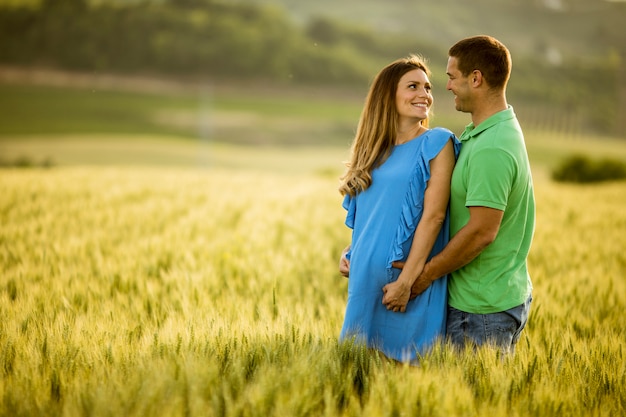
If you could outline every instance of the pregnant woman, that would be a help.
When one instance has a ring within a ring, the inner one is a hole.
[[[352,229],[352,241],[341,256],[340,267],[342,274],[349,277],[347,306],[340,339],[363,343],[396,361],[413,363],[430,346],[445,335],[447,299],[447,278],[438,279],[426,291],[415,298],[411,298],[411,288],[426,262],[446,246],[449,231],[447,214],[450,190],[450,180],[460,145],[453,133],[446,129],[428,127],[429,114],[433,101],[428,69],[421,58],[413,55],[394,62],[382,69],[372,83],[362,112],[346,172],[341,178],[340,191],[344,197],[343,207],[347,210],[346,225]],[[402,269],[393,267],[396,261],[405,263]]]

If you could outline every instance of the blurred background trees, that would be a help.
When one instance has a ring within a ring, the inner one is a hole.
[[[430,58],[434,78],[443,79],[447,47],[459,37],[483,32],[493,34],[510,46],[514,56],[514,72],[508,95],[518,110],[537,118],[545,117],[547,110],[559,120],[576,124],[575,129],[622,135],[626,90],[623,70],[626,47],[626,31],[623,24],[612,24],[626,17],[626,3],[601,1],[557,0],[537,0],[532,2],[485,0],[461,6],[450,0],[440,0],[436,5],[415,7],[416,2],[398,0],[383,4],[397,13],[391,20],[381,19],[373,2],[319,2],[188,0],[69,0],[5,1],[0,3],[0,65],[29,68],[47,68],[72,71],[159,76],[191,81],[211,80],[261,82],[289,85],[339,85],[363,90],[380,67],[391,60],[415,52]],[[544,38],[536,33],[548,29]],[[319,9],[324,7],[330,12],[324,15]]]

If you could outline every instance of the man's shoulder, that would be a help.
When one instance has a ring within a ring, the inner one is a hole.
[[[490,127],[482,132],[479,136],[480,140],[476,141],[476,147],[479,148],[505,149],[511,146],[517,146],[517,144],[524,141],[523,133],[517,120],[514,116],[513,118],[501,120],[495,123]]]

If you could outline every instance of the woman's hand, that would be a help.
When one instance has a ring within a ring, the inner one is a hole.
[[[394,282],[388,284],[383,287],[383,297],[382,302],[386,307],[389,310],[396,312],[405,312],[411,293],[411,286],[406,284],[399,279]]]
[[[346,255],[350,248],[349,244],[342,252],[339,263],[339,271],[341,275],[347,278],[349,277],[350,266],[350,262],[347,258]]]

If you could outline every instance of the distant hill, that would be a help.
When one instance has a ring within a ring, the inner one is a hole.
[[[391,60],[410,53],[421,53],[428,59],[434,84],[440,88],[445,84],[446,53],[449,46],[462,37],[483,33],[493,35],[505,43],[512,52],[514,64],[508,95],[522,112],[531,114],[538,124],[568,124],[582,131],[598,131],[623,136],[626,117],[626,0],[475,0],[464,2],[453,0],[419,1],[415,0],[5,0],[0,0],[0,6],[38,2],[36,7],[0,8],[0,65],[21,68],[40,68],[124,75],[156,76],[191,82],[206,80],[237,83],[243,80],[287,86],[314,85],[366,88],[373,74]]]
[[[285,8],[298,22],[305,23],[313,17],[322,16],[357,25],[362,25],[381,32],[393,32],[405,34],[427,42],[439,44],[446,51],[447,47],[462,37],[479,34],[489,34],[499,39],[507,45],[514,55],[543,57],[552,62],[574,57],[588,60],[606,57],[620,49],[622,56],[626,55],[626,0],[476,0],[468,1],[446,0],[427,1],[411,0],[317,0],[313,1],[275,0],[238,0],[243,3],[270,4]]]

